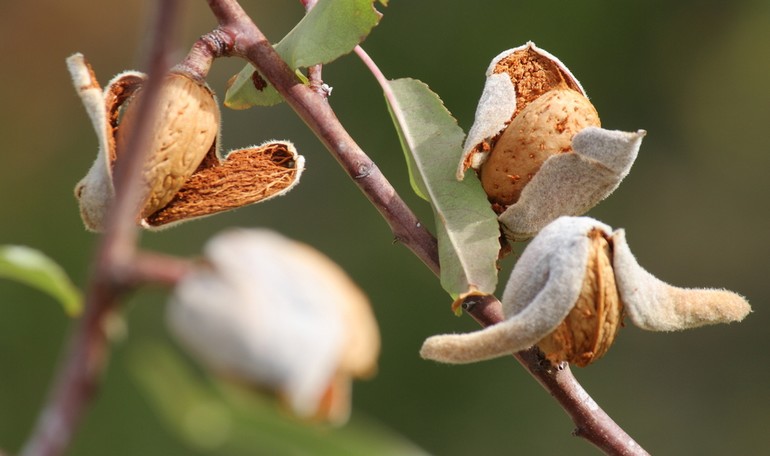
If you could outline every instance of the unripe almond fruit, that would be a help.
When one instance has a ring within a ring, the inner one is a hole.
[[[487,159],[480,167],[480,176],[482,185],[490,200],[496,207],[502,209],[517,202],[521,192],[537,172],[544,161],[554,154],[572,152],[572,139],[576,133],[587,127],[600,125],[598,114],[588,99],[583,95],[563,85],[559,88],[550,90],[525,106],[513,119],[496,142]]]
[[[575,305],[559,326],[537,344],[549,360],[555,364],[565,361],[583,367],[602,357],[612,344],[623,320],[623,305],[617,288],[611,259],[612,255],[611,245],[600,229],[594,229],[587,234],[591,242],[585,276],[579,296]]]
[[[147,197],[141,211],[141,218],[146,217],[168,204],[174,196],[196,170],[216,140],[220,122],[220,113],[213,94],[206,86],[183,74],[173,73],[166,77],[157,102],[157,111],[148,147],[150,148],[143,170],[143,177],[147,190]],[[137,121],[138,101],[136,96],[125,109],[116,136],[116,155],[120,156]]]

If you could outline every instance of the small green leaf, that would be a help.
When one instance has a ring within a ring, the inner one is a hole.
[[[381,15],[373,6],[373,0],[319,0],[313,9],[275,46],[276,50],[292,69],[305,68],[313,65],[328,63],[352,51],[354,47],[363,41],[380,19]],[[252,79],[255,68],[248,63],[235,77],[229,86],[225,96],[225,105],[234,109],[244,109],[255,105],[268,106],[281,102],[282,98],[273,87],[267,86],[261,90],[257,89]],[[307,82],[303,75],[303,82]]]
[[[308,13],[275,47],[278,52],[293,69],[328,63],[352,51],[354,47],[363,41],[382,16],[373,6],[373,0],[320,0]]]
[[[471,291],[494,293],[497,281],[497,269],[496,265],[499,249],[499,228],[497,219],[478,180],[470,179],[459,181],[455,178],[455,171],[460,159],[464,134],[438,96],[423,83],[412,79],[389,80],[388,87],[392,95],[387,97],[391,113],[405,153],[413,187],[416,193],[431,202],[435,216],[441,268],[441,282],[444,289],[454,298]]]
[[[37,250],[24,246],[6,245],[0,247],[0,277],[17,281],[47,293],[59,301],[68,315],[73,316],[79,315],[82,309],[82,297],[78,288],[72,283],[63,269],[47,256]]]

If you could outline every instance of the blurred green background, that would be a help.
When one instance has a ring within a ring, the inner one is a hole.
[[[466,131],[471,123],[489,60],[501,51],[531,40],[560,58],[580,80],[598,110],[605,128],[648,131],[633,171],[613,196],[589,213],[614,227],[625,227],[631,247],[644,267],[674,285],[730,288],[748,297],[755,311],[745,322],[676,333],[648,333],[628,325],[604,360],[575,374],[599,404],[652,454],[770,454],[770,388],[770,316],[770,204],[770,3],[765,0],[711,1],[456,2],[391,0],[382,21],[363,45],[388,77],[415,77],[432,86]],[[276,138],[293,140],[309,166],[300,186],[283,198],[158,233],[145,234],[141,242],[148,248],[179,255],[196,255],[207,238],[230,225],[270,227],[315,246],[341,264],[369,294],[380,323],[384,345],[377,378],[356,384],[354,422],[379,423],[436,455],[495,454],[598,454],[594,448],[571,435],[572,423],[554,401],[510,358],[454,368],[420,360],[416,353],[426,335],[477,328],[469,317],[455,318],[435,277],[406,248],[394,244],[386,224],[286,105],[224,114],[223,141],[225,150]],[[0,168],[0,243],[24,244],[43,250],[64,266],[78,284],[84,284],[97,236],[84,231],[71,190],[96,157],[96,139],[64,66],[65,56],[80,50],[91,60],[102,83],[119,71],[141,65],[146,47],[148,2],[41,1],[32,3],[0,0],[0,135],[5,163]],[[236,454],[215,446],[205,450],[182,440],[157,412],[158,404],[140,379],[154,364],[142,358],[149,343],[171,349],[163,323],[165,291],[150,289],[135,292],[126,305],[126,337],[116,343],[103,388],[79,430],[70,455],[159,455]],[[0,448],[16,452],[39,411],[71,323],[50,298],[16,283],[0,280]],[[345,126],[427,224],[431,209],[410,191],[402,154],[378,87],[355,56],[347,56],[324,68],[324,80],[335,88],[330,101]],[[243,5],[271,40],[279,40],[304,14],[298,1],[244,0]],[[185,2],[178,56],[200,35],[216,26],[204,2]],[[217,61],[209,83],[223,96],[225,80],[241,68],[241,61]],[[278,454],[275,449],[238,454]]]

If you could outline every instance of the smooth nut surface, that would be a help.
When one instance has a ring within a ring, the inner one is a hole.
[[[220,118],[220,114],[213,95],[209,89],[186,76],[172,73],[167,78],[161,90],[148,156],[143,169],[143,177],[148,189],[148,196],[141,212],[143,218],[157,211],[167,204],[195,171],[215,141],[218,133]],[[137,118],[137,102],[135,98],[125,109],[116,137],[116,153],[118,158],[125,148]]]
[[[481,166],[480,175],[482,185],[492,203],[504,207],[514,204],[518,199],[524,187],[535,175],[544,161],[554,154],[572,152],[571,140],[576,133],[587,127],[600,125],[598,114],[593,106],[585,96],[563,85],[562,88],[551,90],[528,104],[511,122],[497,141],[486,162]]]
[[[611,261],[612,255],[611,246],[600,229],[595,229],[587,234],[591,240],[591,248],[586,269],[585,279],[577,302],[563,322],[551,333],[538,343],[538,346],[552,363],[557,364],[564,361],[583,367],[602,357],[612,344],[618,331],[622,325],[623,315],[623,305],[616,286],[615,275]]]

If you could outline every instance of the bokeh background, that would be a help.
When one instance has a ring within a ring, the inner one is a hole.
[[[770,204],[770,3],[765,0],[523,2],[506,0],[465,2],[391,0],[382,21],[363,45],[388,77],[418,77],[438,93],[466,131],[470,125],[489,60],[501,51],[531,40],[559,57],[582,82],[607,128],[649,131],[632,172],[614,195],[589,213],[612,226],[626,228],[630,246],[644,267],[672,284],[731,288],[748,297],[755,311],[744,322],[677,333],[648,333],[628,325],[604,360],[574,373],[599,404],[652,454],[770,454],[770,315]],[[405,247],[394,244],[386,224],[286,105],[224,114],[223,139],[225,150],[276,138],[292,139],[309,164],[301,185],[286,197],[141,238],[144,247],[182,256],[197,255],[206,239],[228,226],[267,226],[316,246],[344,267],[370,296],[381,326],[383,349],[378,377],[355,385],[355,421],[389,429],[433,454],[598,454],[594,448],[571,435],[572,423],[554,401],[511,358],[452,368],[420,360],[417,353],[424,337],[441,332],[474,330],[472,319],[453,317],[447,297],[431,274]],[[64,266],[77,284],[84,284],[97,237],[84,231],[71,190],[95,158],[96,138],[66,73],[64,58],[77,50],[89,57],[103,83],[120,70],[142,65],[151,2],[40,1],[32,3],[0,0],[0,157],[0,243],[26,244],[44,251]],[[150,394],[141,374],[162,369],[163,359],[144,354],[148,345],[169,350],[184,359],[167,337],[163,322],[165,291],[147,288],[132,295],[125,308],[125,334],[116,344],[101,392],[78,432],[70,455],[160,455],[237,454],[224,448],[184,440],[159,410],[158,395]],[[47,295],[0,279],[0,447],[12,452],[19,448],[41,407],[71,322]],[[335,88],[330,101],[345,126],[427,224],[431,210],[410,191],[402,154],[378,86],[352,54],[324,68],[325,81]],[[271,40],[279,40],[304,14],[298,1],[244,0],[243,5]],[[199,35],[216,26],[204,2],[187,2],[178,41],[180,57]],[[226,79],[243,65],[230,59],[217,61],[209,83],[222,95]],[[282,454],[279,449],[255,448],[238,454]]]

